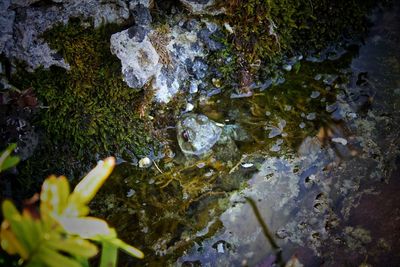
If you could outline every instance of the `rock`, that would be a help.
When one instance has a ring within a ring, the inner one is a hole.
[[[178,92],[182,85],[188,80],[195,92],[195,85],[199,84],[199,79],[203,79],[208,71],[208,67],[203,58],[206,56],[200,46],[194,44],[198,44],[197,32],[200,28],[200,23],[193,23],[191,32],[186,29],[181,19],[176,21],[172,21],[168,31],[157,29],[150,29],[148,26],[136,25],[129,29],[115,34],[111,38],[111,51],[121,60],[124,79],[130,87],[136,88],[140,88],[147,82],[152,81],[150,85],[155,92],[155,101],[166,103]],[[149,19],[142,19],[136,24],[143,23],[147,23]],[[140,62],[145,58],[146,62]],[[194,80],[189,80],[193,76]]]
[[[180,0],[183,5],[192,13],[197,14],[204,14],[215,15],[220,14],[224,12],[224,9],[216,9],[212,6],[214,6],[216,2],[215,0]]]
[[[234,141],[248,141],[250,138],[248,134],[242,128],[237,125],[225,125],[214,122],[204,115],[190,113],[192,114],[185,114],[177,125],[177,135],[178,143],[182,151],[187,157],[194,156],[203,157],[210,154],[212,152],[217,160],[227,161],[237,159],[240,154]]]
[[[141,88],[153,76],[158,72],[161,67],[159,63],[159,55],[146,35],[143,39],[142,38],[143,31],[136,31],[131,28],[118,33],[113,34],[111,37],[111,52],[121,60],[122,68],[122,73],[123,73],[125,82],[132,88]],[[138,32],[139,36],[131,35]],[[138,40],[142,39],[142,42]]]
[[[23,61],[27,63],[27,69],[31,71],[40,66],[47,68],[54,65],[64,68],[69,69],[68,63],[53,50],[48,45],[41,37],[44,32],[50,29],[58,23],[67,24],[71,17],[84,19],[93,18],[94,28],[106,23],[121,23],[130,18],[130,8],[135,9],[140,3],[142,8],[148,7],[150,1],[140,0],[133,0],[129,2],[129,7],[126,2],[121,0],[111,1],[85,0],[56,1],[53,5],[48,3],[42,6],[28,6],[37,1],[34,0],[14,0],[10,6],[10,0],[6,0],[0,3],[0,51],[11,60]],[[145,22],[145,12],[141,12],[141,18],[140,22]]]
[[[27,7],[35,3],[41,1],[39,0],[11,0],[11,6],[14,7]]]
[[[0,2],[0,55],[3,51],[4,47],[7,40],[11,39],[13,34],[13,25],[15,17],[15,12],[11,10],[8,10],[8,9],[10,5],[10,1],[9,0],[5,0]]]
[[[192,155],[201,156],[205,154],[210,151],[212,147],[216,144],[220,137],[222,132],[222,128],[217,126],[215,122],[209,119],[205,115],[191,114],[187,114],[178,122],[177,127],[177,135],[178,143],[182,151],[186,155]]]
[[[193,61],[193,65],[192,65],[190,70],[189,71],[190,74],[194,75],[195,78],[199,80],[204,78],[206,75],[208,68],[208,66],[202,58],[198,57]]]
[[[144,26],[148,26],[151,24],[152,20],[152,18],[147,5],[147,7],[142,4],[138,4],[132,8],[132,14],[136,25]]]
[[[211,24],[207,27],[199,31],[198,36],[198,37],[210,51],[217,51],[222,49],[225,47],[220,43],[216,41],[216,40],[211,37],[221,35],[223,34],[217,30],[217,26],[215,24]]]
[[[140,159],[138,164],[140,168],[147,168],[152,165],[150,164],[152,163],[150,159],[147,157]]]
[[[128,30],[128,34],[129,38],[130,38],[135,42],[142,42],[145,38],[149,32],[150,31],[146,28],[142,26],[135,26],[137,25],[130,27]]]

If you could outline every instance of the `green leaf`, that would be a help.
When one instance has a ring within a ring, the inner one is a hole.
[[[11,154],[17,146],[14,142],[13,144],[11,144],[1,153],[0,158],[0,172],[1,172],[16,165],[20,161],[19,157],[14,156],[10,156]]]
[[[72,237],[67,239],[62,240],[58,239],[49,240],[46,242],[46,246],[53,249],[69,253],[70,254],[75,256],[79,256],[84,258],[88,258],[92,257],[98,253],[98,250],[96,246],[88,241],[80,238],[76,238]]]
[[[65,256],[50,248],[44,247],[46,246],[41,246],[39,251],[33,256],[32,261],[41,262],[45,264],[46,266],[51,267],[81,267],[80,263],[74,259]]]
[[[59,177],[51,176],[45,180],[42,186],[42,189],[40,197],[41,202],[40,207],[41,214],[43,218],[50,214],[57,215],[61,215],[67,207],[70,190],[68,181],[66,177],[62,176]]]
[[[16,156],[8,156],[2,163],[1,168],[0,166],[0,171],[2,171],[6,170],[15,166],[20,162],[20,158]]]
[[[82,238],[89,239],[93,239],[99,236],[102,236],[112,238],[116,236],[116,234],[114,230],[108,226],[106,222],[100,219],[94,217],[74,218],[61,217],[58,220],[66,232],[72,235],[77,235]]]
[[[107,242],[109,242],[121,249],[125,252],[130,255],[141,259],[145,257],[144,256],[143,252],[136,248],[132,246],[117,238],[114,239],[107,240]]]
[[[105,240],[102,243],[102,252],[101,256],[100,267],[113,267],[117,266],[117,262],[118,248]]]
[[[300,61],[299,63],[298,61],[293,67],[295,71],[296,74],[300,71],[301,65]]]
[[[20,243],[21,250],[18,252],[23,259],[27,259],[31,250],[32,250],[32,245],[31,240],[27,239],[30,234],[26,224],[24,224],[23,219],[21,215],[12,202],[8,200],[5,200],[2,205],[2,209],[4,217],[10,225],[12,232]]]
[[[102,161],[101,160],[93,170],[92,170],[78,183],[70,197],[70,202],[76,202],[75,205],[80,206],[77,204],[87,204],[92,199],[108,177],[112,171],[115,164],[115,160],[112,156]]]

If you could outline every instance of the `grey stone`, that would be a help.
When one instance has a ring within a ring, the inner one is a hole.
[[[208,68],[208,66],[202,58],[196,57],[194,61],[189,72],[191,74],[197,79],[203,79],[206,75]]]
[[[216,0],[180,0],[183,5],[192,13],[197,14],[201,14],[216,15],[220,14],[224,12],[224,9],[216,9],[214,6],[216,2]]]
[[[11,10],[7,10],[8,6],[5,2],[1,4],[0,5],[0,54],[2,53],[5,46],[6,42],[12,38],[13,32],[13,25],[15,17],[15,12]]]
[[[216,51],[221,49],[225,47],[220,43],[213,39],[212,38],[213,34],[217,35],[221,33],[216,33],[216,31],[212,31],[208,28],[204,28],[198,33],[198,37],[210,51]]]
[[[204,115],[198,114],[187,114],[178,122],[177,127],[177,135],[178,143],[182,151],[186,155],[192,155],[201,156],[205,154],[210,151],[212,147],[216,144],[220,137],[222,132],[222,128],[216,125],[217,124]]]
[[[146,82],[159,71],[161,66],[158,64],[159,60],[159,55],[148,38],[147,36],[140,42],[136,41],[137,38],[131,38],[130,36],[129,29],[118,33],[113,34],[111,37],[111,52],[117,56],[121,60],[122,68],[122,72],[124,75],[125,82],[132,88],[142,88]]]
[[[133,41],[138,42],[142,42],[147,35],[149,31],[148,29],[141,26],[135,26],[137,25],[130,27],[128,30],[128,35]]]
[[[13,61],[15,60],[27,62],[27,70],[32,70],[40,66],[47,68],[53,65],[69,69],[69,64],[55,53],[41,37],[44,32],[50,29],[55,25],[61,23],[66,25],[71,17],[75,17],[85,19],[92,18],[94,27],[98,27],[103,24],[108,23],[121,23],[130,18],[130,5],[135,6],[140,3],[146,7],[146,1],[142,0],[129,1],[129,7],[125,1],[121,0],[112,1],[108,2],[104,1],[90,0],[83,1],[79,0],[59,1],[53,5],[49,4],[42,6],[27,6],[35,1],[20,1],[13,1],[14,6],[10,6],[8,1],[3,1],[0,6],[5,8],[0,11],[1,16],[0,23],[0,52]],[[17,5],[18,9],[13,10]],[[17,11],[14,18],[14,11]]]
[[[151,24],[152,20],[152,18],[149,10],[148,7],[147,7],[142,4],[138,4],[133,8],[132,13],[134,20],[136,25],[147,26]]]

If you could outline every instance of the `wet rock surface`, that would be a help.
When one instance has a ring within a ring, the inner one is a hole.
[[[249,187],[233,195],[230,199],[231,206],[219,218],[224,226],[219,233],[199,244],[194,245],[190,251],[179,259],[180,263],[198,261],[205,265],[218,266],[226,262],[236,265],[242,264],[272,266],[276,255],[261,231],[260,226],[244,197],[250,197],[256,201],[263,219],[274,234],[287,260],[294,254],[306,266],[335,266],[369,264],[373,266],[397,266],[400,249],[397,232],[400,205],[393,194],[399,189],[397,165],[400,152],[398,148],[400,118],[397,108],[399,99],[394,90],[398,87],[399,63],[400,58],[397,50],[384,48],[393,46],[399,33],[398,6],[391,12],[386,13],[373,29],[367,45],[361,47],[359,56],[354,58],[351,65],[351,71],[341,71],[348,74],[348,83],[340,85],[337,74],[321,74],[317,78],[322,84],[341,89],[335,95],[335,102],[327,101],[326,106],[331,122],[320,129],[316,135],[304,138],[295,153],[281,153],[277,156],[265,156],[249,182]],[[278,142],[284,131],[291,135],[290,126],[278,120],[264,127],[267,136]],[[326,115],[309,111],[301,117],[309,121],[300,128],[305,129]],[[215,250],[222,240],[234,247],[235,251]],[[320,91],[310,93],[311,102],[324,97]],[[253,160],[247,157],[246,162]]]

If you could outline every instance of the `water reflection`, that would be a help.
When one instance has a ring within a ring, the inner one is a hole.
[[[377,26],[373,28],[366,45],[360,48],[358,56],[349,52],[329,61],[309,63],[302,61],[299,73],[291,72],[285,77],[286,83],[255,92],[251,97],[239,99],[220,94],[202,99],[197,113],[203,114],[225,129],[232,128],[225,139],[235,146],[236,155],[225,158],[212,151],[201,157],[189,157],[181,154],[177,143],[171,146],[177,156],[164,159],[158,163],[161,172],[155,168],[143,171],[126,163],[119,166],[108,189],[104,188],[97,199],[99,214],[109,214],[107,219],[117,225],[123,238],[134,244],[142,244],[141,248],[146,254],[145,262],[149,265],[206,266],[271,266],[276,258],[274,249],[262,233],[262,229],[251,208],[245,199],[249,197],[255,200],[261,216],[277,239],[285,261],[295,255],[306,266],[336,266],[386,262],[388,266],[399,260],[399,234],[389,231],[398,228],[398,223],[389,223],[387,229],[376,227],[378,223],[386,224],[385,217],[396,220],[400,209],[393,187],[387,187],[381,182],[389,182],[398,189],[399,183],[390,181],[398,155],[399,138],[400,63],[397,48],[394,44],[399,33],[398,5],[394,10],[377,17]],[[245,132],[246,138],[231,138],[238,130]],[[125,259],[128,265],[140,264],[133,259]],[[377,215],[374,225],[364,222]],[[374,199],[382,202],[382,207],[375,204]],[[388,199],[382,196],[387,193]]]

